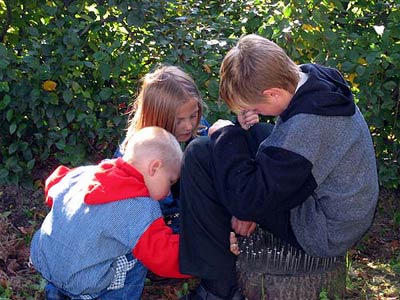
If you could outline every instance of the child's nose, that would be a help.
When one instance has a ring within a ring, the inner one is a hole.
[[[193,129],[193,125],[191,121],[190,123],[190,120],[186,120],[188,121],[185,121],[184,126],[185,130],[191,130]]]

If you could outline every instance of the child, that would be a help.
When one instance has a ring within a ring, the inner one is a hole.
[[[145,75],[142,81],[140,92],[134,104],[135,109],[131,114],[128,121],[127,136],[147,126],[158,126],[165,129],[174,135],[181,144],[183,149],[196,137],[207,135],[209,124],[202,116],[204,107],[206,106],[194,81],[188,74],[178,67],[165,65],[161,65],[151,72]],[[161,208],[166,220],[169,224],[175,233],[179,232],[179,209],[178,205],[179,191],[179,184],[174,184],[171,189],[172,193],[164,200],[160,202]],[[239,122],[245,127],[258,122],[258,115],[251,112],[248,112],[238,117]],[[126,139],[113,156],[117,157],[121,156],[126,145]]]
[[[202,117],[203,109],[206,106],[194,81],[188,74],[178,67],[165,65],[160,65],[153,71],[145,75],[142,81],[140,92],[134,104],[134,109],[129,117],[127,131],[127,136],[147,126],[157,126],[165,129],[174,135],[181,144],[183,149],[194,138],[200,135],[207,135],[209,123]],[[179,221],[178,216],[179,210],[177,202],[179,191],[179,184],[174,184],[171,189],[172,193],[164,200],[160,202],[162,211],[167,221],[176,234],[179,230]],[[117,157],[121,156],[126,145],[126,138],[113,156]]]
[[[223,60],[220,71],[220,96],[233,111],[252,110],[266,116],[278,116],[272,133],[263,141],[254,155],[250,148],[252,127],[247,131],[235,126],[222,126],[208,139],[197,139],[186,149],[181,176],[181,225],[180,266],[182,272],[200,277],[202,285],[185,299],[241,299],[236,282],[235,265],[235,255],[224,249],[229,247],[227,238],[231,229],[231,217],[235,216],[239,221],[233,227],[237,233],[249,234],[248,227],[255,221],[263,228],[313,256],[326,257],[342,255],[356,243],[368,229],[372,222],[378,197],[378,182],[374,150],[369,130],[362,115],[354,102],[350,88],[337,70],[313,64],[296,65],[278,45],[258,35],[249,35],[241,38],[236,46],[230,50]]]
[[[177,66],[160,65],[154,71],[149,73],[144,76],[139,94],[133,106],[134,108],[129,118],[127,131],[127,135],[148,126],[157,126],[165,129],[174,135],[179,142],[186,143],[198,135],[207,135],[206,131],[207,127],[200,125],[205,104],[195,83],[191,77]],[[126,144],[124,140],[121,146],[122,153]],[[206,126],[210,125],[204,120]]]
[[[46,299],[94,299],[98,297],[102,299],[128,299],[139,299],[143,288],[146,271],[143,265],[160,276],[182,278],[188,277],[178,271],[178,255],[179,235],[173,234],[171,230],[164,222],[157,200],[163,199],[169,192],[170,186],[179,179],[182,151],[174,136],[165,130],[158,127],[147,127],[127,136],[124,154],[121,158],[106,160],[97,165],[83,166],[72,169],[61,166],[47,179],[45,189],[46,202],[51,208],[40,229],[35,233],[31,245],[31,259],[34,266],[50,284],[46,288]]]

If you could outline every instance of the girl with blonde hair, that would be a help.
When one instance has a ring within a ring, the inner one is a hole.
[[[207,135],[209,123],[202,117],[203,111],[206,106],[196,85],[192,77],[177,66],[161,65],[156,67],[154,71],[148,73],[143,77],[140,91],[133,105],[133,109],[129,117],[126,136],[130,136],[144,127],[157,126],[165,129],[174,135],[184,149],[191,140],[198,136]],[[177,202],[179,191],[179,183],[173,185],[171,189],[172,193],[165,200],[160,202],[161,208],[168,224],[171,226],[174,232],[179,232],[179,210]],[[116,157],[122,156],[127,143],[126,137],[114,155]]]

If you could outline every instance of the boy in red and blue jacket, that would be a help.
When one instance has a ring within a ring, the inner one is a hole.
[[[69,297],[73,299],[111,299],[120,298],[139,299],[143,289],[147,268],[159,276],[179,278],[191,277],[179,272],[178,261],[179,235],[173,234],[171,229],[165,224],[157,201],[162,199],[169,194],[171,185],[178,180],[182,157],[182,151],[174,136],[159,127],[147,127],[137,132],[129,138],[128,146],[122,158],[104,161],[97,165],[83,166],[72,169],[62,166],[56,169],[46,181],[45,192],[46,202],[51,208],[40,229],[35,233],[31,245],[31,259],[34,266],[49,283],[46,289],[46,299],[60,299]]]

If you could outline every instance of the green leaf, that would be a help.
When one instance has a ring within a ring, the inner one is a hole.
[[[6,69],[9,65],[10,64],[8,60],[3,58],[1,58],[0,61],[0,69]]]
[[[34,101],[38,99],[39,99],[41,93],[39,89],[38,88],[34,88],[30,93],[30,97],[32,101]]]
[[[105,80],[109,79],[111,72],[111,65],[109,64],[104,63],[100,65],[99,69],[101,73],[103,79]]]
[[[66,118],[68,123],[71,123],[75,117],[75,110],[73,109],[68,109],[66,113]]]
[[[37,28],[35,27],[30,27],[26,28],[27,32],[32,36],[34,37],[38,37],[39,36],[39,32]]]
[[[83,97],[88,99],[91,98],[91,92],[89,91],[84,90],[83,92],[82,90],[82,93]]]
[[[32,170],[35,164],[35,159],[30,159],[32,160],[28,161],[27,166],[28,170]]]
[[[88,67],[88,68],[95,69],[96,67],[95,66],[92,62],[88,61],[84,61],[84,65]]]
[[[384,83],[383,84],[383,88],[386,90],[392,91],[397,88],[398,84],[395,83],[397,82],[392,81],[388,81]]]
[[[283,12],[285,17],[287,18],[290,17],[292,10],[293,9],[289,6],[287,6],[285,7]]]
[[[9,92],[9,86],[8,82],[0,82],[0,92]]]
[[[210,96],[211,97],[216,100],[218,99],[219,95],[219,86],[218,82],[215,79],[211,79],[208,86],[208,89]]]
[[[71,86],[72,90],[76,93],[81,91],[81,87],[78,82],[74,81],[71,83]]]
[[[55,144],[57,148],[57,149],[62,150],[65,148],[65,144],[66,145],[64,140],[61,140],[55,143]]]
[[[0,110],[2,110],[6,108],[11,102],[11,98],[7,93],[3,98],[1,102],[0,103]]]
[[[14,114],[14,110],[10,109],[7,111],[6,118],[8,122],[9,120],[9,123],[12,119]]]
[[[71,103],[72,99],[73,99],[73,95],[71,91],[72,90],[67,89],[69,90],[65,90],[63,93],[63,98],[64,100],[67,104]]]
[[[107,88],[103,88],[100,92],[99,95],[102,100],[106,100],[110,98],[113,92],[113,89],[106,87]]]
[[[9,127],[9,132],[11,135],[14,134],[17,128],[17,125],[14,123],[12,123]]]
[[[3,168],[1,168],[0,171],[0,178],[6,178],[10,173],[7,169]]]
[[[18,149],[18,145],[17,143],[13,143],[9,145],[8,153],[10,154],[10,155],[15,153]]]
[[[96,104],[92,101],[87,101],[87,105],[89,109],[90,108],[92,111],[94,109],[95,105]]]
[[[142,12],[135,10],[129,13],[127,17],[127,22],[129,26],[133,26],[140,27],[144,24],[144,19],[143,12]]]
[[[104,62],[110,60],[107,58],[109,58],[107,54],[105,52],[99,51],[95,53],[94,52],[93,57],[94,59],[99,62]]]

